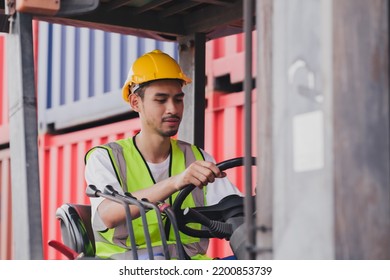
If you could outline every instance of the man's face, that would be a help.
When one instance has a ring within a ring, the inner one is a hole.
[[[184,108],[184,104],[183,100],[184,96],[181,85],[178,81],[172,80],[162,80],[153,82],[146,87],[143,100],[138,96],[139,104],[139,113],[142,124],[142,129],[148,131],[148,133],[156,133],[161,136],[168,137],[174,136],[178,131]]]

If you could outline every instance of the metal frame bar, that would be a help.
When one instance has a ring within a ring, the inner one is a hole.
[[[201,148],[204,148],[205,106],[205,86],[206,82],[205,73],[205,34],[198,33],[192,38],[182,38],[179,42],[180,47],[179,58],[179,62],[185,73],[191,78],[193,82],[185,88],[185,92],[187,92],[185,100],[185,112],[184,112],[182,124],[179,130],[179,138],[183,140],[194,144]]]
[[[273,122],[273,85],[272,64],[273,58],[272,53],[273,43],[273,12],[274,0],[264,0],[257,3],[256,11],[258,51],[257,62],[258,67],[257,74],[257,118],[258,122],[257,141],[257,178],[258,182],[257,189],[256,203],[256,218],[257,222],[256,235],[257,246],[256,251],[256,259],[273,259],[273,247],[272,249],[273,239],[272,229],[273,225],[273,209],[274,205],[273,200]]]
[[[255,232],[256,224],[256,220],[253,219],[254,205],[252,198],[251,200],[252,192],[252,37],[253,15],[254,2],[251,0],[243,2],[243,10],[245,41],[245,68],[244,91],[244,131],[245,135],[244,140],[244,167],[245,172],[244,176],[245,196],[245,201],[244,206],[247,237],[247,251],[248,259],[254,259],[256,255],[252,249],[256,246]]]
[[[32,16],[28,14],[16,13],[10,26],[9,36],[7,38],[8,78],[9,94],[9,109],[10,137],[11,164],[12,196],[14,255],[14,259],[42,259],[42,237],[41,214],[40,192],[37,129],[37,112],[35,88],[32,24]]]

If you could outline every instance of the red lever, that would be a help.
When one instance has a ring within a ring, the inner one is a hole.
[[[83,253],[80,253],[80,254],[75,251],[62,243],[56,240],[50,240],[47,244],[63,254],[64,255],[69,259],[72,260],[79,259],[81,256],[82,258]]]

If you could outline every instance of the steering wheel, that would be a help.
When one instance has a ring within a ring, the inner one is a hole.
[[[195,186],[191,184],[182,189],[177,196],[172,206],[172,209],[176,217],[177,223],[179,230],[188,235],[201,238],[210,238],[215,237],[229,239],[233,231],[232,224],[225,222],[230,218],[238,216],[243,216],[244,198],[237,195],[230,195],[222,199],[218,204],[210,206],[197,207],[182,209],[182,205],[187,196],[194,190]],[[244,165],[244,157],[237,157],[218,163],[217,167],[222,171],[232,168],[242,166]],[[189,223],[198,223],[202,224],[204,229],[195,229],[188,226]],[[256,165],[256,157],[251,157],[251,165]]]

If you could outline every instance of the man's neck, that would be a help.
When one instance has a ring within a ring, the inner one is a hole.
[[[164,137],[157,135],[146,135],[141,132],[135,137],[136,144],[139,150],[144,158],[147,162],[155,163],[159,163],[165,160],[169,156],[170,150],[170,137]]]

